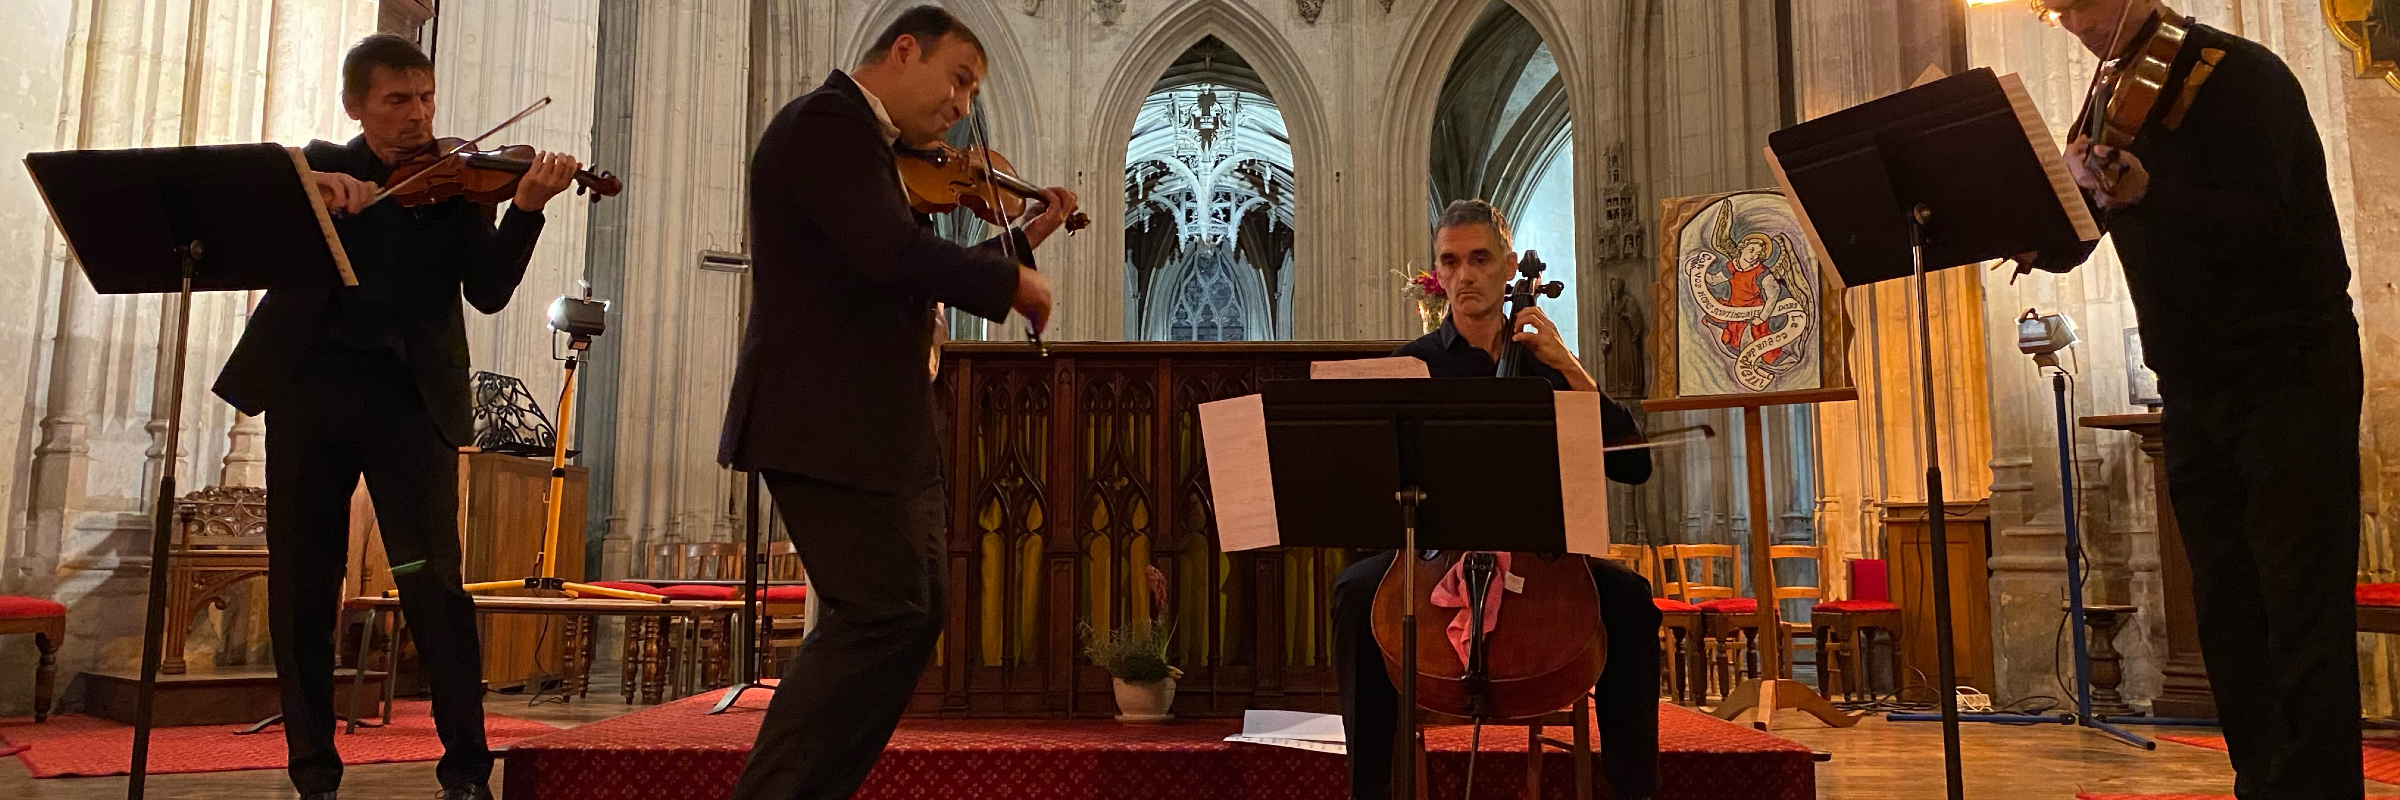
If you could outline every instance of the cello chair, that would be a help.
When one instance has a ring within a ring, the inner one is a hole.
[[[1543,766],[1548,747],[1567,752],[1572,760],[1575,800],[1593,800],[1595,760],[1592,748],[1593,722],[1589,695],[1577,699],[1570,708],[1527,719],[1485,721],[1485,727],[1524,727],[1527,732],[1525,800],[1540,800],[1543,796]],[[1423,728],[1437,725],[1450,726],[1473,725],[1472,719],[1420,708],[1419,729],[1410,736],[1416,749],[1418,800],[1430,800],[1426,765],[1428,753]],[[1545,729],[1552,726],[1569,726],[1571,739],[1564,741],[1548,736]]]

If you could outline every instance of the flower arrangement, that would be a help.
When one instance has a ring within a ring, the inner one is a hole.
[[[1447,311],[1448,299],[1445,290],[1437,276],[1424,270],[1416,270],[1413,274],[1399,270],[1393,270],[1403,279],[1402,295],[1416,304],[1425,332],[1430,333],[1438,329]]]
[[[1167,663],[1167,654],[1172,632],[1163,617],[1149,625],[1130,625],[1113,630],[1105,634],[1096,634],[1087,622],[1083,626],[1083,632],[1088,641],[1085,654],[1116,678],[1129,683],[1151,682],[1180,676],[1180,671]]]

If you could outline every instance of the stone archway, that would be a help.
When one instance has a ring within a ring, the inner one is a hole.
[[[1180,55],[1207,36],[1213,35],[1246,58],[1280,109],[1291,141],[1296,186],[1293,260],[1302,270],[1332,264],[1337,243],[1327,232],[1335,230],[1334,203],[1308,202],[1311,193],[1334,184],[1323,162],[1326,132],[1325,105],[1301,58],[1271,20],[1243,4],[1224,0],[1201,0],[1164,15],[1143,27],[1094,95],[1095,114],[1076,144],[1077,161],[1085,175],[1122,176],[1128,153],[1127,134],[1159,79]],[[1092,247],[1111,256],[1080,265],[1066,280],[1073,284],[1068,297],[1122,297],[1125,291],[1121,254],[1125,246],[1123,229],[1094,226]],[[1125,332],[1124,308],[1111,302],[1079,308],[1073,319],[1062,313],[1063,339],[1117,339]],[[1083,201],[1094,219],[1122,219],[1126,203],[1122,191],[1092,191]]]

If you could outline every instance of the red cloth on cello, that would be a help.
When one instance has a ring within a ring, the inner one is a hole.
[[[1462,664],[1468,663],[1471,637],[1471,610],[1463,570],[1467,558],[1463,554],[1434,588],[1429,599],[1434,606],[1460,609],[1446,628],[1447,635]],[[1483,628],[1487,634],[1497,629],[1502,599],[1510,572],[1511,556],[1506,552],[1496,552],[1496,570],[1485,600]]]

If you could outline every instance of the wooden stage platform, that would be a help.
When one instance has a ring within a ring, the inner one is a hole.
[[[1239,730],[1237,719],[1190,720],[1155,726],[1126,726],[1107,720],[913,718],[904,722],[857,798],[864,800],[935,797],[1025,800],[1342,800],[1347,794],[1346,768],[1340,755],[1221,741]],[[721,693],[713,691],[646,710],[518,742],[506,752],[504,796],[516,800],[713,800],[729,795],[761,718],[769,695],[751,691],[730,714],[705,716]],[[1806,746],[1680,707],[1661,705],[1661,800],[1806,800],[1815,796],[1814,755]],[[1517,798],[1525,781],[1523,729],[1487,729],[1476,774],[1477,797]],[[1434,797],[1457,797],[1463,787],[1469,732],[1464,728],[1435,730],[1429,767]],[[1564,753],[1551,753],[1545,765],[1545,797],[1571,799],[1571,764]],[[1604,782],[1594,796],[1608,797]]]

